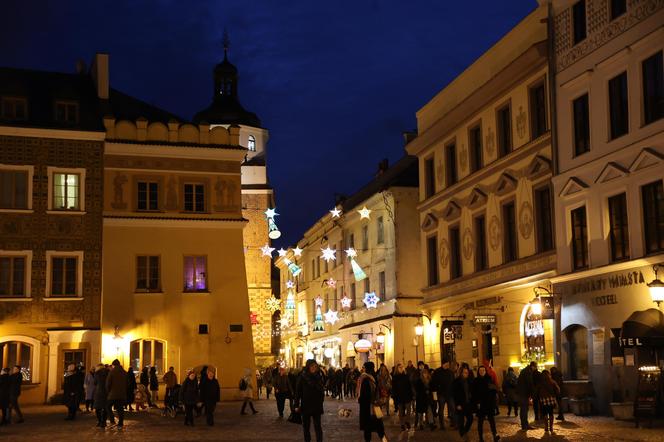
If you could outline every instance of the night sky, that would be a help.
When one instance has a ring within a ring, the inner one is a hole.
[[[538,5],[535,0],[427,1],[371,0],[305,1],[140,1],[49,1],[3,0],[0,33],[0,66],[73,72],[77,59],[90,63],[95,52],[110,53],[111,84],[115,88],[188,119],[212,101],[212,67],[224,57],[221,44],[224,27],[232,40],[228,59],[240,69],[239,96],[245,108],[256,113],[270,133],[268,148],[268,173],[277,198],[278,223],[283,234],[276,246],[293,245],[310,225],[334,206],[334,193],[352,194],[373,178],[382,157],[394,162],[404,154],[402,132],[416,128],[415,112]]]

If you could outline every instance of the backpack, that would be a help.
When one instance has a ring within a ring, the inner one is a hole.
[[[242,378],[239,383],[239,389],[242,391],[246,391],[248,387],[248,385],[247,381],[243,378]]]

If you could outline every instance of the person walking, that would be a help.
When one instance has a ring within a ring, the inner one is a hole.
[[[392,388],[394,400],[397,407],[397,411],[402,432],[409,431],[411,427],[410,418],[410,413],[411,403],[413,399],[413,393],[409,377],[402,363],[398,363],[396,367],[395,374],[392,381]]]
[[[553,380],[549,371],[544,369],[541,373],[541,379],[537,386],[538,394],[537,393],[540,403],[540,413],[545,422],[545,433],[553,432],[554,411],[553,410],[557,403],[557,398],[560,393],[560,389],[557,383]]]
[[[205,383],[201,383],[200,390],[200,398],[205,408],[206,418],[207,425],[212,426],[214,425],[214,414],[217,402],[220,402],[220,388],[218,380],[215,377],[214,371],[208,368],[206,375],[207,379]]]
[[[558,415],[555,420],[565,421],[562,407],[562,398],[564,395],[564,384],[562,372],[554,366],[550,369],[551,378],[555,381],[559,388],[558,393],[556,397],[558,410]]]
[[[519,409],[521,416],[520,415],[521,430],[525,431],[534,429],[534,427],[530,426],[528,421],[529,403],[529,399],[534,397],[535,393],[535,389],[533,379],[533,370],[537,368],[537,363],[533,361],[526,367],[521,370],[517,379],[517,391],[519,399]]]
[[[76,416],[76,412],[79,410],[78,406],[80,402],[77,371],[75,364],[69,364],[64,375],[63,389],[64,391],[64,403],[67,408],[68,412],[65,420],[74,420]]]
[[[4,425],[9,423],[8,409],[9,405],[9,395],[10,383],[9,370],[6,368],[2,368],[0,371],[0,408],[1,416],[0,425]]]
[[[157,370],[156,366],[152,366],[149,371],[149,385],[152,403],[154,407],[158,408],[157,400],[159,400],[159,396],[158,392],[159,388],[159,383],[157,375]]]
[[[199,387],[195,371],[190,369],[186,378],[180,390],[180,400],[184,403],[185,409],[185,416],[184,425],[194,426],[194,409],[199,399]]]
[[[454,402],[456,410],[455,414],[457,419],[457,425],[460,436],[462,437],[464,441],[468,440],[468,433],[472,425],[474,409],[471,396],[470,368],[462,366],[459,376],[455,380],[452,388],[453,390]]]
[[[106,426],[108,403],[107,397],[108,393],[106,387],[106,381],[109,371],[103,364],[98,364],[95,370],[93,379],[94,385],[93,405],[97,419],[97,427],[105,428]]]
[[[258,398],[259,400],[262,393],[263,383],[263,378],[260,371],[257,368],[255,378],[256,376],[256,384],[258,391]]]
[[[132,367],[130,365],[127,370],[127,383],[126,390],[127,388],[126,397],[127,397],[126,401],[126,405],[129,411],[133,411],[132,404],[135,400],[135,397],[137,389],[137,384],[135,374]]]
[[[432,431],[435,429],[435,425],[433,421],[432,404],[432,394],[430,388],[431,376],[429,370],[424,365],[418,375],[415,382],[416,412],[416,424],[421,431],[424,427],[424,424],[427,423]]]
[[[106,388],[108,392],[109,409],[111,421],[114,421],[111,407],[114,408],[118,415],[118,423],[117,428],[123,428],[124,422],[124,409],[127,399],[127,373],[123,368],[118,359],[115,359],[112,363],[112,368],[106,379]]]
[[[174,367],[171,366],[167,372],[163,375],[163,381],[165,385],[165,398],[168,398],[173,388],[178,382],[177,375],[174,370]]]
[[[251,371],[249,368],[245,368],[244,376],[241,379],[239,383],[239,388],[243,397],[243,403],[241,409],[241,415],[246,415],[245,410],[248,404],[251,410],[253,414],[257,414],[258,412],[255,408],[253,402],[253,387],[251,377]]]
[[[20,365],[15,365],[12,369],[9,379],[9,417],[11,421],[12,410],[18,417],[17,423],[24,423],[24,418],[19,405],[19,398],[21,394],[21,387],[23,380],[23,376]]]
[[[506,399],[508,410],[507,416],[510,416],[512,409],[514,409],[514,416],[518,418],[518,410],[519,408],[518,404],[517,383],[517,377],[514,371],[513,367],[509,367],[507,372],[503,380],[502,387],[503,393]]]
[[[373,362],[365,362],[363,366],[364,369],[359,378],[357,384],[357,393],[359,405],[359,412],[360,428],[363,432],[365,442],[370,442],[372,437],[372,433],[376,432],[381,440],[386,441],[384,425],[382,420],[381,399],[378,385],[376,379],[375,367]]]
[[[379,400],[381,408],[386,410],[386,415],[389,416],[390,412],[390,399],[392,388],[392,378],[386,365],[381,363],[378,373],[376,381],[377,381],[378,392],[379,396]]]
[[[91,367],[90,371],[86,373],[84,382],[85,398],[85,404],[86,412],[89,412],[93,410],[94,396],[94,388],[95,390],[94,378],[95,368]]]
[[[483,431],[483,424],[485,419],[489,421],[490,428],[492,433],[494,442],[496,442],[501,438],[497,434],[495,419],[495,413],[497,398],[497,388],[492,378],[489,374],[486,366],[480,366],[478,369],[478,376],[473,380],[471,396],[477,412],[478,422],[477,427],[480,442],[484,442]]]
[[[304,442],[311,442],[311,436],[310,429],[312,420],[317,442],[323,442],[323,433],[321,423],[321,416],[324,412],[323,407],[325,392],[325,388],[323,378],[318,365],[314,358],[306,361],[305,367],[297,380],[295,399],[295,411],[301,413],[304,438]]]
[[[293,392],[289,381],[287,371],[285,367],[280,367],[278,376],[274,380],[275,395],[279,417],[283,419],[284,413],[285,403],[286,399],[290,399],[290,408],[292,413],[293,407],[292,402]]]
[[[452,385],[454,381],[454,374],[450,368],[449,361],[444,360],[442,366],[433,371],[431,382],[432,391],[436,391],[438,406],[438,416],[440,428],[441,430],[445,430],[445,424],[444,417],[445,405],[447,405],[448,416],[452,423],[454,423],[454,404],[452,392]]]
[[[533,409],[535,416],[535,421],[539,421],[542,420],[542,416],[539,398],[539,391],[538,389],[539,385],[542,381],[542,375],[538,368],[536,364],[532,369],[533,386],[532,399]]]
[[[154,405],[151,397],[149,393],[150,381],[149,366],[144,366],[139,377],[139,383],[144,386],[147,396],[148,407],[153,407]]]

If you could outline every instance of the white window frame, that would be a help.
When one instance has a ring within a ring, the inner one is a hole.
[[[61,214],[65,215],[70,214],[78,215],[85,214],[85,196],[86,174],[86,168],[62,168],[47,166],[48,182],[48,195],[47,214]],[[79,174],[79,206],[78,210],[57,210],[53,208],[53,197],[54,175],[55,173],[74,174]]]
[[[31,359],[32,378],[30,384],[40,384],[40,358],[42,345],[40,341],[32,337],[21,335],[0,336],[0,343],[11,342],[16,341],[28,344],[32,346]]]
[[[248,135],[247,144],[247,149],[251,152],[255,152],[257,151],[256,144],[256,140],[255,136],[251,135]],[[252,146],[252,141],[253,143],[253,149]]]
[[[33,253],[32,250],[0,250],[0,257],[24,257],[26,262],[25,267],[24,283],[25,293],[23,296],[17,297],[6,297],[0,296],[0,302],[5,301],[20,300],[27,299],[31,299],[31,286],[32,264]]]
[[[60,251],[48,250],[46,253],[46,289],[44,299],[47,300],[74,300],[83,299],[82,287],[83,277],[83,269],[84,251]],[[52,278],[52,259],[56,257],[77,257],[76,296],[67,296],[57,295],[53,296],[51,292],[52,290],[51,284]]]
[[[27,172],[28,176],[27,191],[27,209],[16,209],[18,208],[4,209],[0,208],[0,213],[29,213],[33,212],[33,186],[34,166],[30,165],[18,165],[0,164],[0,170],[23,171]]]

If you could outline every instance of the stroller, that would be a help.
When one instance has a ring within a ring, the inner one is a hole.
[[[174,418],[180,413],[184,413],[184,404],[180,400],[180,395],[181,385],[177,384],[170,389],[168,394],[165,399],[164,403],[165,405],[163,413],[164,416],[168,416]]]

